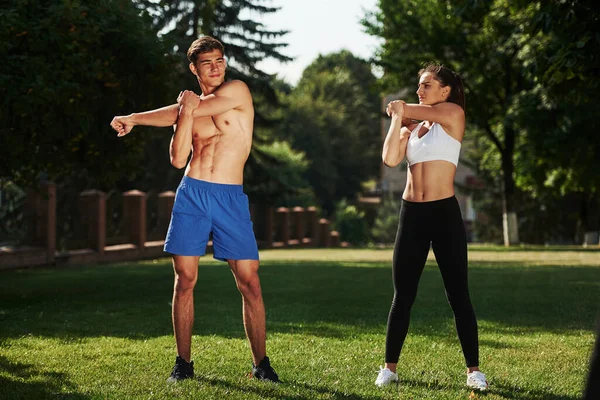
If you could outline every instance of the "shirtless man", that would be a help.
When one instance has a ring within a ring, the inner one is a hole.
[[[114,117],[110,125],[122,136],[128,134],[135,125],[160,126],[176,126],[170,146],[170,158],[172,165],[180,169],[188,165],[177,191],[170,224],[163,249],[172,255],[175,278],[172,308],[173,325],[178,354],[169,382],[174,382],[195,376],[191,359],[191,341],[194,316],[193,291],[197,279],[199,256],[204,255],[210,231],[213,235],[214,258],[228,262],[242,297],[244,327],[250,344],[253,361],[252,374],[256,379],[280,382],[266,355],[265,313],[258,273],[259,266],[257,246],[250,217],[248,199],[243,190],[243,169],[251,148],[254,113],[252,98],[247,86],[239,80],[224,82],[226,66],[223,44],[211,37],[205,36],[193,42],[187,53],[190,71],[196,76],[202,92],[201,97],[190,91],[180,92],[176,104],[152,111]]]

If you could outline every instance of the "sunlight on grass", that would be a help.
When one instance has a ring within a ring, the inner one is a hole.
[[[372,385],[384,355],[386,319],[391,299],[391,249],[318,249],[312,250],[270,250],[262,252],[261,278],[267,311],[268,353],[284,382],[281,386],[249,380],[250,354],[241,320],[241,300],[227,265],[203,256],[195,293],[196,315],[193,342],[196,379],[176,385],[165,384],[176,354],[170,319],[170,299],[172,288],[172,269],[169,259],[60,269],[26,269],[0,273],[0,398],[15,399],[388,399],[579,399],[594,338],[593,330],[600,300],[600,252],[567,249],[502,251],[478,249],[470,252],[470,276],[472,296],[479,322],[481,366],[492,382],[488,394],[473,393],[465,387],[464,363],[438,269],[432,258],[424,270],[412,315],[410,331],[399,363],[400,385],[379,389]]]

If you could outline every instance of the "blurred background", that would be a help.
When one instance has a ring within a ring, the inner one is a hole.
[[[399,98],[416,103],[417,72],[426,62],[438,61],[462,75],[466,85],[467,126],[455,185],[470,241],[492,243],[598,245],[600,190],[600,141],[597,137],[600,41],[599,3],[591,1],[433,0],[298,1],[294,0],[5,0],[0,9],[0,102],[0,246],[17,246],[28,242],[27,193],[44,180],[56,184],[56,220],[57,250],[64,251],[78,246],[78,199],[81,192],[92,189],[106,193],[107,236],[117,237],[123,229],[122,193],[135,188],[147,194],[149,225],[157,218],[154,205],[158,193],[175,190],[183,172],[169,165],[168,150],[172,129],[139,127],[122,139],[109,127],[111,117],[173,104],[181,89],[200,91],[184,54],[193,40],[202,35],[212,35],[223,42],[229,64],[227,79],[241,79],[251,87],[256,111],[254,145],[245,170],[245,189],[253,205],[273,207],[316,206],[321,216],[331,220],[341,239],[355,246],[374,246],[393,242],[396,231],[398,208],[405,182],[406,163],[392,169],[382,166],[381,149],[389,121],[383,112],[386,102]]]

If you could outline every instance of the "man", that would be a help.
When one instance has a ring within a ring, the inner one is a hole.
[[[174,368],[168,380],[172,382],[193,377],[194,373],[191,358],[191,341],[194,316],[193,291],[197,278],[199,256],[204,255],[210,231],[213,235],[214,258],[228,262],[243,300],[243,322],[251,348],[253,363],[252,374],[256,379],[280,382],[266,355],[265,313],[258,273],[259,264],[257,246],[250,218],[248,200],[242,189],[243,169],[251,148],[254,113],[252,98],[247,86],[241,81],[224,82],[226,66],[223,44],[211,37],[205,36],[193,42],[187,53],[191,72],[196,76],[202,92],[201,97],[190,91],[180,93],[176,104],[152,111],[114,117],[110,125],[123,137],[136,125],[165,126],[175,125],[175,131],[170,146],[170,157],[172,165],[178,168],[187,167],[177,191],[170,224],[163,249],[172,255],[175,278],[172,310],[173,324],[178,354]]]

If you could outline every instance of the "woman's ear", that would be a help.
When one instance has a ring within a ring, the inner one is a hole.
[[[449,98],[450,93],[452,88],[449,86],[445,86],[443,89],[442,93],[443,95],[446,99]]]

